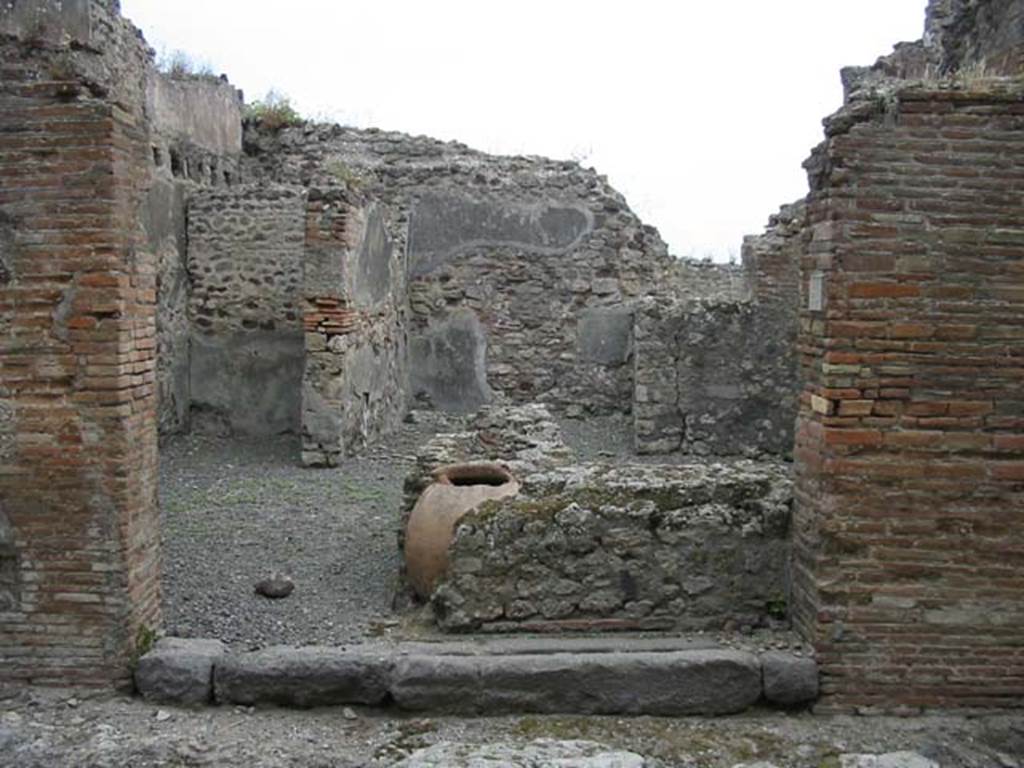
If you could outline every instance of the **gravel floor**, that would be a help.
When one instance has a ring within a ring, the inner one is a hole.
[[[385,442],[334,469],[309,469],[298,465],[299,443],[294,435],[254,441],[197,434],[173,437],[161,448],[161,504],[164,545],[163,586],[164,625],[169,634],[188,637],[216,637],[237,646],[255,647],[279,643],[306,644],[344,644],[377,632],[393,618],[390,606],[398,572],[396,536],[404,476],[412,464],[415,448],[437,430],[436,425],[406,424]],[[297,585],[291,596],[273,601],[254,593],[255,583],[276,573],[288,575]]]

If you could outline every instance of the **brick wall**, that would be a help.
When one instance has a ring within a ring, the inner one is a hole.
[[[742,264],[750,298],[764,310],[788,316],[793,328],[794,337],[798,323],[799,301],[799,264],[806,237],[806,204],[801,200],[782,207],[778,213],[772,215],[764,233],[745,237],[742,248]]]
[[[137,215],[148,178],[148,144],[139,95],[146,52],[133,32],[99,3],[73,5],[88,22],[51,42],[36,38],[2,42],[0,84],[0,426],[0,679],[42,683],[101,684],[128,680],[128,661],[139,626],[155,626],[159,616],[158,524],[156,507],[155,352],[155,260],[145,246]],[[90,45],[71,49],[69,37]]]
[[[887,707],[1020,706],[1024,700],[1024,410],[1024,134],[1024,93],[1017,87],[995,84],[972,91],[904,88],[888,100],[854,101],[826,126],[828,138],[808,163],[812,185],[809,211],[812,239],[801,268],[804,294],[800,344],[804,381],[797,435],[794,589],[796,622],[817,646],[826,705]]]

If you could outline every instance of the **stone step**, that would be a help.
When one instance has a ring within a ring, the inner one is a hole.
[[[787,707],[808,705],[817,697],[818,675],[814,659],[777,651],[760,654],[683,640],[528,639],[485,642],[420,643],[360,646],[351,648],[277,646],[253,652],[232,653],[216,641],[165,639],[140,659],[136,673],[136,686],[146,699],[166,703],[191,704],[209,702],[246,705],[267,704],[302,707],[346,705],[393,706],[406,711],[482,715],[512,713],[655,715],[713,715],[737,713],[761,701]]]

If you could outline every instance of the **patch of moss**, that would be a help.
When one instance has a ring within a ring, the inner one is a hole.
[[[154,629],[144,624],[139,626],[136,635],[135,640],[130,659],[130,667],[133,672],[137,669],[139,660],[154,647],[157,639],[157,631]]]
[[[787,602],[784,595],[777,595],[765,602],[765,611],[769,617],[779,620],[783,620],[787,618],[788,610]]]

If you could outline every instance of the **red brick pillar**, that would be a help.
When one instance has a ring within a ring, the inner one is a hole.
[[[1024,207],[1024,92],[1005,84],[972,91],[907,89],[884,101],[854,103],[830,123],[828,139],[811,160],[810,224],[814,235],[802,265],[803,303],[800,345],[804,383],[796,440],[797,506],[795,516],[794,614],[801,629],[814,642],[820,657],[825,702],[839,708],[867,705],[881,708],[1024,705]]]
[[[159,582],[154,372],[155,352],[155,279],[153,258],[142,245],[137,211],[148,173],[146,130],[118,105],[84,96],[67,101],[50,83],[36,83],[11,65],[0,84],[0,454],[0,578],[0,679],[65,684],[111,684],[128,680],[130,658],[139,629],[156,625],[159,615]]]

